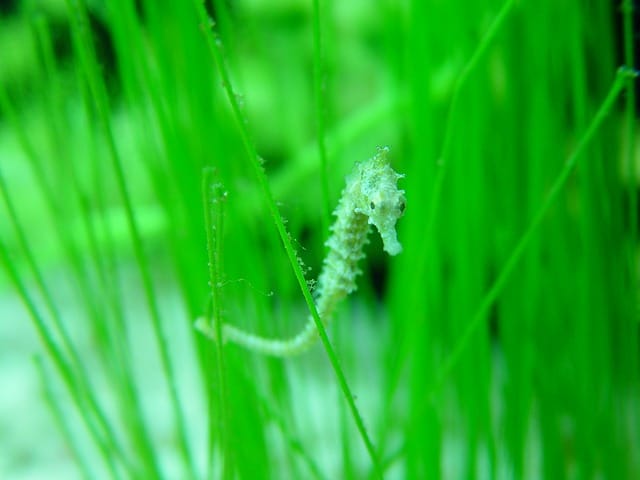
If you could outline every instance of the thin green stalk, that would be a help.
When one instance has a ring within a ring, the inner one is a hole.
[[[440,203],[442,195],[442,189],[448,169],[453,141],[455,117],[459,112],[459,104],[462,92],[471,74],[475,69],[505,22],[507,17],[516,4],[516,0],[507,0],[503,5],[480,42],[456,80],[446,117],[443,143],[436,164],[436,175],[429,203],[426,227],[426,238],[432,240],[424,243],[425,247],[421,252],[421,261],[428,255],[428,250],[433,244],[435,237],[433,233],[436,217],[440,209]],[[426,262],[419,261],[418,265],[425,265]]]
[[[220,183],[215,182],[215,171],[210,168],[204,170],[202,180],[202,197],[206,232],[209,273],[209,281],[212,306],[211,318],[218,338],[222,338],[221,294],[222,276],[222,243],[224,230],[223,226],[225,194],[223,187]],[[217,415],[217,431],[222,453],[222,478],[229,479],[234,478],[234,470],[232,466],[232,452],[229,437],[231,426],[228,400],[225,361],[222,342],[213,342],[217,369],[218,389],[218,410],[215,414],[211,411],[209,415]],[[213,468],[213,458],[216,437],[213,430],[210,426],[209,437],[209,469]],[[213,471],[209,470],[209,478],[213,478]]]
[[[32,249],[28,243],[25,231],[20,222],[4,180],[0,173],[0,188],[18,243],[36,283],[48,312],[52,319],[54,329],[59,333],[61,340],[59,355],[70,362],[70,371],[75,371],[76,379],[67,383],[75,388],[81,388],[98,423],[110,442],[112,451],[117,451],[132,472],[131,464],[124,452],[107,417],[92,392],[89,374],[63,322],[52,295],[36,262]],[[63,215],[38,166],[35,153],[27,139],[11,105],[7,99],[4,91],[0,88],[0,101],[3,110],[9,117],[21,141],[21,145],[31,162],[55,223],[55,227],[66,254],[70,258],[69,264],[73,266],[75,273],[76,285],[82,294],[78,296],[82,298],[88,310],[94,313],[94,318],[98,309],[88,288],[80,279],[87,279],[83,262],[64,228]],[[89,411],[86,407],[81,407],[83,414]],[[104,452],[110,459],[113,454]]]
[[[207,44],[213,60],[220,75],[223,87],[229,101],[240,132],[242,142],[250,160],[271,216],[274,222],[305,300],[310,311],[323,345],[326,351],[341,389],[349,406],[354,421],[375,469],[376,476],[382,477],[377,454],[364,426],[364,422],[355,404],[354,397],[350,389],[337,357],[329,341],[326,331],[317,311],[313,299],[282,218],[274,200],[263,165],[251,141],[246,123],[230,81],[229,74],[224,63],[218,40],[213,31],[207,26],[212,26],[203,3],[199,0],[193,0],[198,12],[201,26],[205,34]]]
[[[90,395],[90,390],[81,391],[72,367],[65,356],[61,347],[55,338],[54,332],[50,329],[23,281],[19,273],[15,267],[15,263],[9,254],[3,241],[0,238],[0,263],[4,265],[10,279],[30,314],[35,327],[46,350],[60,374],[75,403],[78,410],[101,454],[103,459],[113,478],[117,479],[122,477],[116,465],[113,453],[122,451],[117,444],[112,430],[101,431],[107,424],[103,422],[104,418],[97,415],[100,426],[96,425],[95,421],[90,414],[91,412],[99,414],[99,410],[92,400],[96,400]],[[85,393],[90,401],[90,409],[85,403]],[[124,456],[121,460],[127,465]],[[128,467],[131,475],[133,470]]]
[[[415,260],[411,263],[416,265],[415,278],[426,278],[426,271],[432,267],[431,260],[437,237],[434,230],[437,216],[439,212],[443,186],[450,159],[450,151],[453,143],[454,119],[459,109],[459,104],[463,88],[467,83],[470,76],[495,38],[500,29],[505,23],[508,15],[516,4],[516,0],[506,0],[487,31],[467,62],[456,80],[448,110],[444,130],[444,137],[438,158],[436,162],[436,174],[429,198],[424,233],[424,240],[421,244]],[[410,298],[417,298],[422,295],[423,282],[414,282]],[[399,368],[394,375],[390,392],[394,392],[398,386],[400,370]],[[393,397],[390,393],[389,398]]]
[[[54,230],[66,257],[67,263],[72,266],[76,276],[74,286],[79,292],[78,297],[82,299],[87,310],[94,314],[98,311],[91,291],[87,286],[88,282],[82,280],[88,279],[84,261],[72,239],[66,226],[67,214],[60,206],[60,195],[55,191],[47,180],[47,176],[39,160],[39,156],[31,142],[28,134],[4,88],[0,84],[0,110],[5,114],[32,169],[39,189],[43,194],[46,207],[52,220]]]
[[[408,426],[408,432],[418,428],[421,420],[433,403],[448,377],[453,371],[466,348],[470,345],[472,337],[484,323],[491,307],[500,294],[549,210],[557,199],[567,181],[577,165],[578,160],[610,111],[621,92],[629,81],[639,75],[636,71],[622,66],[618,71],[617,75],[609,91],[597,112],[583,134],[577,142],[576,146],[550,188],[549,192],[511,253],[493,284],[484,297],[472,318],[436,376],[430,387],[426,389],[426,393],[419,412],[413,418],[413,423]],[[389,454],[384,463],[386,469],[398,459],[406,453],[409,446],[406,442],[396,450]]]
[[[46,106],[46,114],[49,121],[48,125],[52,136],[52,146],[57,151],[62,151],[66,145],[60,141],[63,137],[61,133],[61,128],[64,109],[62,108],[61,91],[59,78],[56,74],[56,65],[54,49],[49,26],[44,16],[38,15],[34,20],[34,36],[39,49],[40,62],[42,66],[44,82],[43,83],[47,85],[47,89],[44,93]]]
[[[74,391],[80,399],[80,390],[85,397],[91,409],[82,406],[81,411],[85,414],[91,411],[96,417],[98,423],[110,443],[113,450],[119,452],[124,462],[128,463],[123,448],[120,444],[111,425],[93,393],[90,381],[90,376],[85,367],[85,363],[81,358],[65,326],[59,311],[35,259],[32,249],[28,243],[24,229],[20,222],[6,184],[0,170],[0,192],[5,204],[10,222],[16,235],[16,239],[34,278],[43,301],[52,319],[54,328],[61,338],[60,344],[54,341],[55,335],[35,308],[35,304],[29,298],[24,295],[27,291],[21,283],[16,269],[11,276],[17,289],[31,313],[41,337],[50,339],[54,343],[45,344],[50,352],[55,352],[54,361],[73,395]],[[6,263],[6,268],[14,269],[13,264]],[[64,371],[70,376],[65,377]]]
[[[114,323],[105,327],[101,333],[105,336],[109,344],[109,350],[105,353],[113,367],[109,371],[121,386],[115,390],[117,394],[121,399],[120,408],[123,423],[127,425],[133,433],[133,440],[137,448],[137,457],[144,460],[143,464],[149,467],[145,474],[160,478],[160,468],[147,423],[144,419],[141,397],[132,371],[129,367],[132,363],[128,327],[125,321],[122,304],[116,290],[114,279],[108,275],[104,253],[100,249],[96,231],[95,222],[92,218],[87,202],[81,199],[82,216],[89,241],[89,248],[95,269],[97,273],[98,289],[103,295],[104,312],[101,314],[106,318],[110,313]]]
[[[34,279],[43,301],[44,305],[52,319],[53,329],[47,332],[47,335],[53,335],[54,329],[60,337],[60,343],[58,349],[63,358],[68,358],[70,361],[69,367],[80,368],[83,379],[87,379],[80,356],[56,306],[53,296],[47,286],[42,273],[35,259],[32,248],[30,246],[9,192],[1,170],[0,171],[0,195],[3,199],[7,212],[8,218],[8,222],[12,227],[15,234],[15,238]]]
[[[128,227],[131,237],[136,261],[141,277],[147,305],[151,317],[155,338],[159,348],[162,367],[167,383],[172,407],[176,421],[179,449],[191,478],[197,478],[195,466],[189,446],[184,415],[180,405],[174,369],[160,315],[154,287],[145,254],[125,176],[123,165],[118,152],[110,122],[110,115],[108,97],[104,83],[101,78],[90,34],[87,29],[89,23],[87,13],[83,4],[77,0],[65,0],[72,20],[72,29],[74,41],[87,82],[89,86],[107,145],[120,195],[124,205]]]
[[[628,197],[629,201],[629,214],[630,244],[629,265],[634,265],[635,251],[638,238],[638,201],[635,188],[638,175],[638,170],[635,159],[636,153],[636,105],[636,92],[634,83],[630,82],[626,91],[625,113],[626,135],[626,149],[624,156],[626,167]],[[634,46],[635,38],[633,27],[634,2],[630,0],[624,0],[622,4],[624,49],[625,64],[630,68],[634,68],[635,50]],[[630,291],[632,295],[637,296],[637,277],[635,268],[631,268],[632,287]]]
[[[325,82],[324,55],[322,41],[322,20],[320,4],[320,0],[312,0],[313,10],[312,14],[313,20],[313,52],[314,74],[314,90],[316,122],[316,133],[318,150],[320,159],[320,172],[323,202],[322,221],[322,231],[327,235],[329,231],[331,210],[330,203],[328,172],[328,164],[326,142],[326,110],[325,97],[326,87]]]
[[[91,257],[100,283],[99,291],[106,293],[102,298],[105,308],[93,307],[92,312],[98,312],[102,310],[101,315],[106,315],[107,309],[113,308],[116,321],[117,338],[114,342],[114,336],[103,330],[100,334],[111,339],[111,345],[119,354],[109,353],[114,361],[120,359],[119,365],[130,365],[130,357],[127,347],[127,331],[116,296],[107,294],[111,290],[102,258],[104,257],[99,250],[94,224],[91,220],[91,214],[88,203],[82,192],[73,163],[70,162],[68,171],[72,186],[70,190],[76,196],[82,212],[81,216],[89,241],[89,247],[92,253]],[[65,143],[61,132],[64,124],[60,106],[59,87],[57,83],[55,55],[48,26],[43,17],[38,17],[35,22],[36,34],[42,60],[45,78],[52,86],[52,93],[47,92],[47,113],[53,133],[53,142],[56,151],[63,151],[62,147]],[[124,404],[125,420],[135,433],[135,440],[145,464],[151,466],[148,474],[158,477],[159,467],[139,403],[139,396],[135,390],[135,383],[128,368],[122,368],[119,380],[124,382],[124,388],[118,389],[118,393],[124,393],[126,400]],[[89,385],[86,370],[64,328],[51,296],[45,286],[42,276],[36,266],[25,239],[23,230],[18,227],[17,218],[13,212],[14,218],[13,223],[24,252],[57,328],[63,336],[65,345],[72,357],[72,362],[79,371],[85,385]],[[90,296],[84,294],[83,298],[89,303]],[[100,327],[103,322],[95,322]]]
[[[271,406],[272,403],[258,392],[254,392],[258,399],[266,417],[277,426],[291,450],[297,454],[308,469],[311,477],[320,480],[325,478],[316,462],[306,450],[302,442],[291,433],[286,427],[285,419],[274,410]],[[303,478],[310,478],[308,475]]]
[[[630,81],[638,76],[638,72],[626,67],[621,67],[606,97],[584,133],[580,138],[572,153],[568,158],[563,168],[554,181],[546,197],[508,258],[496,279],[478,307],[474,315],[441,368],[434,385],[428,392],[429,397],[437,393],[469,344],[473,336],[484,322],[491,307],[500,294],[549,210],[558,197],[571,174],[574,170],[580,157],[606,117],[623,89]]]
[[[439,212],[444,182],[449,165],[454,135],[455,117],[459,114],[461,94],[471,75],[505,23],[508,16],[516,5],[517,0],[506,0],[495,17],[476,48],[472,53],[461,72],[456,79],[447,113],[444,130],[444,137],[436,163],[436,174],[429,197],[423,238],[416,256],[412,263],[415,267],[413,273],[415,279],[424,279],[433,274],[433,259],[437,236],[435,230],[436,218]],[[389,390],[386,395],[386,403],[390,402],[400,384],[402,369],[398,366],[395,370],[391,379]],[[414,299],[423,296],[424,281],[414,281],[408,297]],[[401,354],[404,358],[400,364],[406,363],[411,352],[403,350]],[[428,301],[427,307],[432,308]],[[410,300],[410,304],[416,302]]]
[[[35,361],[41,382],[44,386],[44,390],[45,398],[52,412],[59,429],[62,433],[67,444],[70,448],[74,458],[82,474],[86,480],[92,480],[99,477],[93,469],[93,465],[82,453],[82,448],[79,437],[72,433],[72,428],[70,424],[69,418],[65,413],[59,399],[55,393],[53,388],[51,376],[47,374],[41,357],[36,357]]]

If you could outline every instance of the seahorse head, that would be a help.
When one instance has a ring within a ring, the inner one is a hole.
[[[356,202],[356,211],[367,216],[369,224],[374,225],[382,238],[384,250],[391,255],[395,255],[401,252],[402,246],[398,241],[395,226],[397,221],[404,213],[406,201],[403,190],[398,189],[397,181],[404,176],[399,174],[392,169],[387,158],[389,147],[379,147],[376,156],[360,164],[356,174],[360,176],[359,182],[360,194]]]

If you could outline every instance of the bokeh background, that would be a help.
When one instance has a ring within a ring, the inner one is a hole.
[[[345,478],[640,478],[638,243],[637,87],[631,69],[636,64],[636,1],[418,0],[192,0],[4,0],[0,4],[0,244],[0,477],[14,479],[57,478]],[[233,345],[216,345],[192,327],[198,317],[230,323],[265,336],[284,337],[297,333],[310,313],[302,292],[312,292],[324,258],[332,211],[352,166],[386,145],[407,196],[407,212],[398,224],[402,255],[386,257],[375,234],[367,246],[358,290],[341,305],[328,329],[330,345],[319,343],[300,357],[273,360]]]

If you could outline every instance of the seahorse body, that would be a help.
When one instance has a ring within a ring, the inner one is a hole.
[[[374,157],[356,165],[353,172],[349,175],[338,205],[334,213],[336,219],[331,228],[332,234],[326,243],[329,250],[319,277],[316,298],[316,306],[320,317],[326,326],[339,301],[357,289],[356,278],[361,272],[357,264],[364,255],[363,247],[367,242],[369,225],[374,225],[382,238],[384,250],[392,256],[401,252],[402,248],[398,241],[395,227],[397,220],[404,214],[405,202],[404,191],[397,188],[397,181],[404,176],[396,173],[391,167],[387,159],[388,147],[380,147]],[[228,324],[223,325],[223,340],[233,342],[262,353],[275,356],[288,356],[303,352],[319,338],[314,320],[310,317],[301,332],[292,338],[283,340],[260,337],[246,332]],[[211,328],[199,320],[196,326],[210,337],[215,338]]]

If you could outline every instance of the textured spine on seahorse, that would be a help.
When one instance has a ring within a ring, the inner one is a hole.
[[[316,304],[320,318],[326,326],[336,306],[346,296],[357,289],[356,280],[361,271],[358,267],[359,260],[364,257],[363,248],[366,243],[370,224],[374,225],[382,238],[384,250],[392,256],[401,252],[402,248],[398,241],[395,226],[398,219],[403,215],[405,207],[404,191],[397,188],[397,181],[404,176],[397,173],[391,168],[387,158],[388,147],[379,147],[376,155],[367,161],[357,164],[349,176],[334,215],[336,219],[331,228],[331,235],[326,243],[328,250],[318,282],[318,288],[316,292]],[[294,337],[285,340],[266,338],[251,334],[228,324],[223,325],[223,340],[233,342],[262,353],[275,356],[285,356],[297,354],[305,350],[319,338],[314,320],[309,318],[303,330]],[[201,319],[197,323],[197,327],[210,337],[214,338],[212,329]]]

